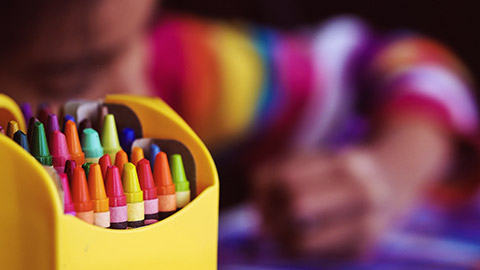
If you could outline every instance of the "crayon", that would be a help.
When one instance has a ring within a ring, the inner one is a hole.
[[[110,155],[106,154],[105,154],[99,159],[99,163],[101,167],[102,175],[104,178],[105,180],[106,178],[106,176],[107,168],[112,165],[111,158],[110,160]]]
[[[99,136],[97,132],[93,129],[92,128],[88,128],[83,130],[82,137],[82,149],[85,154],[85,161],[88,162],[98,163],[99,158],[104,154],[103,149],[101,145]]]
[[[115,165],[118,169],[119,167],[120,174],[123,175],[123,170],[124,164],[128,163],[128,158],[126,152],[122,150],[121,150],[117,152],[115,160]]]
[[[27,135],[20,130],[18,130],[14,135],[14,141],[16,142],[24,149],[28,152],[30,152],[30,148],[29,147]]]
[[[90,224],[94,224],[94,219],[93,204],[90,198],[88,187],[86,179],[85,172],[81,167],[76,167],[74,170],[72,190],[72,193],[74,205],[74,209],[77,217],[86,222]]]
[[[39,122],[39,120],[37,118],[33,117],[31,117],[28,123],[27,136],[29,145],[31,145],[33,134],[34,126],[35,122]]]
[[[70,120],[71,121],[75,123],[75,118],[71,115],[65,115],[63,121],[62,128],[62,132],[65,132],[65,128],[66,122]]]
[[[137,173],[140,185],[143,192],[143,197],[145,210],[145,225],[152,224],[158,221],[158,201],[157,188],[154,183],[150,162],[146,159],[143,159],[138,162],[137,167]]]
[[[85,163],[85,154],[83,153],[77,131],[75,122],[68,120],[65,125],[65,137],[66,135],[68,149],[72,159],[73,160],[80,166],[80,165]]]
[[[91,164],[88,179],[89,190],[91,199],[93,204],[94,218],[94,224],[100,227],[108,228],[110,225],[109,198],[106,195],[103,177],[102,174],[101,169],[99,164]]]
[[[79,123],[78,130],[79,136],[81,137],[83,133],[83,129],[84,130],[88,128],[92,128],[92,124],[90,120],[90,119],[87,118],[83,120]]]
[[[46,128],[47,128],[46,130],[47,134],[47,138],[50,139],[50,135],[51,135],[53,131],[60,130],[59,127],[57,116],[54,114],[49,114],[48,117]]]
[[[131,162],[136,166],[139,161],[145,158],[144,155],[143,149],[139,147],[135,147],[132,149],[131,158]]]
[[[150,145],[149,150],[149,160],[151,164],[155,164],[155,159],[157,155],[161,150],[159,146],[158,145],[153,143],[153,144]]]
[[[51,133],[49,141],[50,151],[52,158],[52,164],[59,174],[65,172],[65,165],[67,160],[71,159],[71,157],[68,150],[67,143],[65,135],[58,130],[56,130]]]
[[[137,174],[135,167],[132,163],[125,163],[122,176],[122,181],[127,203],[127,215],[128,227],[133,228],[140,227],[144,225],[144,217],[145,213],[144,208],[143,193],[140,187]]]
[[[53,111],[51,107],[48,103],[43,103],[41,104],[40,104],[37,110],[37,117],[42,124],[46,125],[46,124],[48,120],[48,115],[53,113]]]
[[[25,123],[28,123],[29,119],[31,118],[33,114],[32,113],[32,108],[30,104],[31,103],[25,102],[23,103],[22,103],[20,107],[25,120]]]
[[[131,150],[132,145],[135,139],[135,133],[133,129],[129,128],[124,128],[120,134],[120,144],[122,148],[127,154],[129,156],[130,156]]]
[[[7,129],[7,136],[13,139],[14,134],[19,130],[18,123],[16,121],[12,120],[8,122]]]
[[[64,194],[64,213],[70,215],[76,216],[76,212],[75,211],[71,193],[70,188],[70,186],[67,174],[63,173],[60,173],[59,175],[63,190]]]
[[[83,168],[87,177],[87,181],[89,180],[88,176],[89,176],[90,169],[90,165],[92,164],[96,164],[92,162],[87,162],[83,164],[82,163],[82,168]]]
[[[172,180],[172,178],[168,160],[167,156],[165,152],[161,152],[157,154],[155,161],[153,173],[155,182],[157,189],[159,208],[159,220],[164,219],[176,212],[177,207],[177,203],[175,185]]]
[[[33,132],[32,142],[30,143],[31,153],[42,165],[48,166],[52,166],[52,157],[50,154],[47,142],[45,133],[44,126],[41,122],[35,122]]]
[[[107,195],[109,199],[110,223],[110,228],[115,229],[127,229],[127,219],[128,214],[126,198],[123,188],[119,169],[115,166],[109,166],[107,169],[105,185]]]
[[[185,172],[183,164],[181,155],[177,154],[173,154],[175,155],[170,156],[170,163],[172,174],[173,183],[175,184],[176,193],[177,201],[177,209],[183,208],[187,204],[190,202],[190,189],[189,182],[186,178]]]
[[[96,128],[100,133],[103,133],[104,122],[105,116],[109,114],[109,112],[108,107],[101,105],[100,105],[98,109],[97,119]]]
[[[65,166],[64,173],[66,173],[69,181],[70,186],[72,185],[73,181],[73,173],[76,166],[76,162],[73,160],[67,160]]]
[[[1,134],[5,135],[5,131],[3,127],[1,125],[0,128],[0,134]]]
[[[101,140],[104,151],[105,154],[109,154],[112,161],[115,162],[115,157],[116,153],[122,149],[119,140],[116,127],[115,118],[113,114],[107,114],[105,117],[102,131],[101,136]]]

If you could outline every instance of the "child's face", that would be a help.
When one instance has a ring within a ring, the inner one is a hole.
[[[104,0],[100,1],[76,1],[72,3],[59,3],[45,8],[36,21],[32,21],[27,33],[19,33],[26,37],[22,46],[8,53],[10,57],[0,65],[0,90],[20,102],[28,101],[34,103],[46,101],[56,104],[72,98],[97,98],[102,97],[109,92],[141,92],[147,91],[143,78],[143,44],[146,25],[154,8],[154,0]]]

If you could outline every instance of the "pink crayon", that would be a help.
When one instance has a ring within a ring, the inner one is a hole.
[[[54,130],[50,135],[49,142],[49,146],[50,152],[52,156],[52,166],[56,169],[58,173],[63,173],[65,169],[65,164],[71,157],[69,153],[65,135],[58,130]]]
[[[60,173],[59,175],[63,189],[64,193],[64,213],[69,215],[76,216],[76,213],[74,209],[74,206],[71,193],[68,179],[67,174],[64,173]]]

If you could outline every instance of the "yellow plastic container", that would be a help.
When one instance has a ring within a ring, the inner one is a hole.
[[[90,225],[72,216],[64,215],[62,204],[55,185],[41,165],[30,155],[6,136],[0,136],[0,207],[1,211],[0,230],[0,269],[215,269],[217,262],[217,244],[219,183],[215,165],[206,147],[182,119],[160,99],[122,95],[112,95],[105,98],[105,103],[125,105],[137,114],[143,129],[144,137],[175,139],[181,142],[190,150],[196,165],[197,191],[195,199],[184,208],[168,218],[155,224],[132,230],[118,230],[106,229]],[[0,109],[11,111],[9,116],[21,121],[18,107],[0,103]],[[8,99],[0,95],[0,102]]]

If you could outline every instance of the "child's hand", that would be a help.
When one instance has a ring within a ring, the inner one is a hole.
[[[264,219],[264,225],[267,232],[271,234],[292,252],[314,255],[345,255],[356,254],[378,238],[385,229],[400,206],[395,198],[406,189],[393,185],[388,177],[381,169],[372,153],[366,150],[350,150],[336,156],[327,156],[317,153],[306,155],[291,156],[285,159],[272,162],[260,168],[254,180],[254,197]]]

